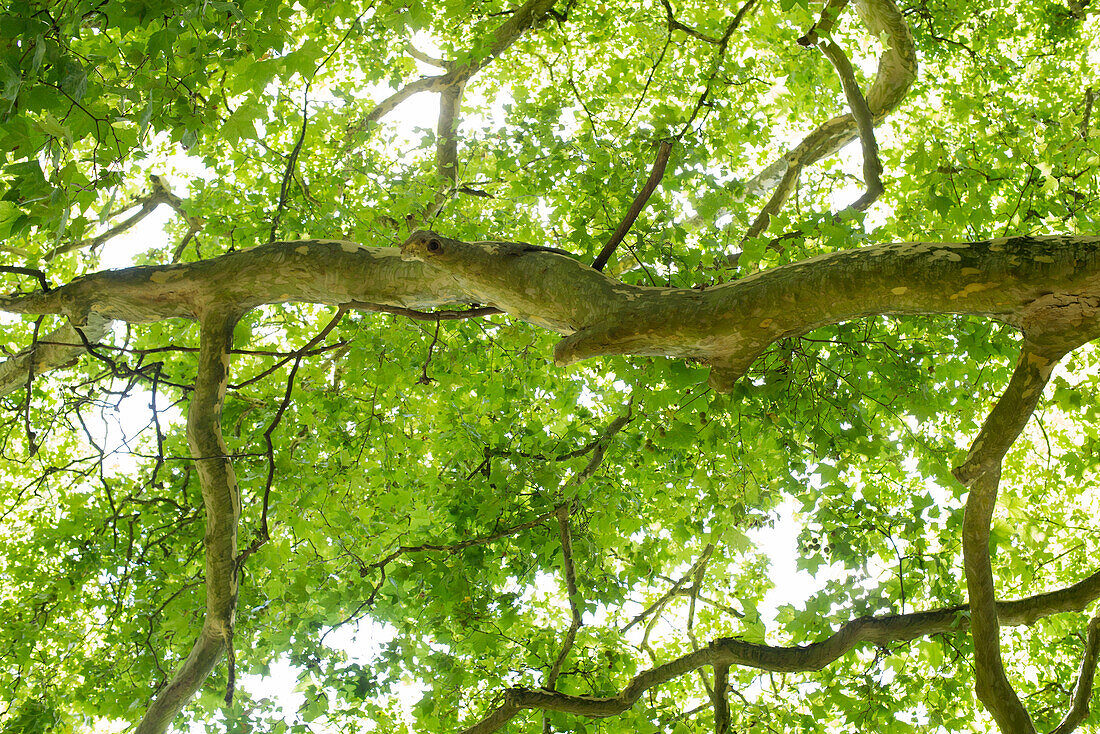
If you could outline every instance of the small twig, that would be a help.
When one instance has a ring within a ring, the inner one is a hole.
[[[445,551],[453,554],[470,547],[486,544],[541,525],[558,514],[560,508],[556,507],[552,510],[541,514],[533,519],[490,534],[450,544],[437,544],[427,543],[415,546],[400,546],[382,559],[371,564],[368,568],[380,569],[382,577],[359,609],[365,608],[373,603],[385,580],[385,567],[399,556],[415,553],[438,551]],[[349,617],[331,628],[333,629],[352,620],[358,612],[358,610]],[[366,574],[365,570],[360,573]]]
[[[711,44],[717,45],[721,44],[721,39],[707,35],[676,20],[671,6],[668,0],[661,0],[666,12],[668,26],[670,30],[679,30],[690,36]]]
[[[606,428],[598,440],[593,450],[592,455],[585,467],[577,476],[575,483],[579,485],[587,481],[596,471],[602,462],[607,449],[615,435],[633,419],[632,408],[634,399],[632,395],[627,404],[625,414],[616,417]]]
[[[693,592],[693,589],[679,589],[676,593],[677,596],[689,596],[712,607],[739,619],[745,617],[744,613],[726,604],[723,604],[701,594]],[[670,578],[666,580],[672,581]]]
[[[312,82],[307,82],[303,93],[302,112],[302,125],[297,140],[285,166],[278,205],[273,217],[268,242],[270,243],[275,241],[282,214],[286,206],[290,181],[293,175],[297,159],[303,146],[308,124],[308,96],[310,88]]]
[[[164,462],[164,434],[159,419],[159,413],[156,403],[157,390],[162,368],[164,362],[155,362],[151,366],[153,373],[153,379],[151,389],[150,405],[157,439],[157,458],[151,476],[150,484],[155,487],[157,480],[158,474]]]
[[[429,346],[427,355],[425,361],[422,366],[422,374],[418,381],[419,384],[428,385],[433,381],[427,373],[427,369],[432,359],[434,347],[438,343],[440,326],[440,322],[437,320],[432,341]]]
[[[677,594],[678,590],[690,579],[694,577],[696,570],[700,564],[706,563],[714,549],[713,544],[708,544],[696,562],[665,594],[635,617],[621,629],[622,634],[626,632],[632,627],[644,619],[655,610],[664,604],[670,599]]]
[[[606,264],[637,218],[663,177],[673,144],[672,140],[662,140],[648,179],[646,183],[639,192],[621,223],[597,257],[592,265],[594,269],[602,271]]]
[[[1085,93],[1084,108],[1080,125],[1080,133],[1082,140],[1088,141],[1089,136],[1090,118],[1094,102],[1097,96],[1097,92],[1090,86]]]
[[[255,539],[237,558],[238,567],[270,539],[268,518],[269,514],[270,498],[275,472],[274,447],[272,437],[290,403],[297,372],[304,356],[313,346],[323,340],[338,324],[347,310],[342,305],[327,325],[298,351],[288,376],[283,398],[276,413],[264,433],[267,464],[267,476],[263,493],[260,526]]]
[[[677,140],[682,139],[691,128],[701,111],[707,103],[713,86],[721,67],[721,63],[728,49],[728,43],[733,33],[740,25],[746,16],[755,6],[758,0],[746,0],[727,26],[721,38],[717,40],[718,49],[711,66],[711,70],[703,90],[696,102],[688,119],[681,128],[680,132],[675,136]]]
[[[15,266],[0,266],[0,272],[28,275],[35,277],[38,281],[41,287],[43,292],[47,293],[51,291],[51,287],[48,282],[43,271],[34,268]]]

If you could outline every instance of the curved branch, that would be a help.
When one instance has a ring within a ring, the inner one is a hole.
[[[200,688],[231,643],[238,589],[236,552],[237,526],[241,508],[238,485],[221,431],[220,421],[223,401],[228,380],[228,369],[233,330],[240,313],[234,310],[222,309],[203,314],[198,370],[187,418],[187,436],[199,478],[206,512],[205,555],[206,611],[202,627],[190,653],[167,686],[159,691],[136,729],[136,734],[163,734],[175,716]]]
[[[917,59],[914,41],[902,14],[893,0],[853,0],[853,5],[870,34],[876,37],[887,36],[890,44],[880,58],[877,75],[865,97],[874,120],[881,121],[901,102],[916,77]],[[795,177],[801,169],[837,152],[859,135],[856,119],[851,113],[834,118],[822,124],[808,135],[802,142],[751,180],[746,187],[745,196],[761,195],[772,189],[795,168]]]
[[[862,140],[865,180],[868,191],[849,208],[863,211],[882,194],[881,173],[882,169],[874,136],[874,124],[885,117],[902,99],[915,78],[917,67],[915,45],[902,15],[892,0],[856,0],[855,7],[868,30],[876,36],[889,34],[891,45],[882,55],[877,76],[866,99],[860,90],[852,68],[840,47],[829,38],[817,43],[837,71],[852,112],[828,121],[809,134],[802,143],[751,181],[746,187],[745,196],[760,194],[774,188],[772,195],[745,234],[743,241],[762,234],[793,191],[804,168],[835,152],[857,137]],[[828,34],[847,0],[830,0],[813,29],[798,41],[804,46],[818,41],[818,34]]]
[[[576,582],[576,573],[573,555],[572,537],[569,522],[569,505],[561,505],[557,513],[563,562],[563,571],[571,616],[571,622],[558,655],[553,664],[544,684],[545,689],[551,691],[555,689],[564,661],[573,647],[576,635],[582,624],[582,617],[579,604],[580,595]]]
[[[935,634],[965,631],[968,625],[968,605],[959,605],[926,612],[861,618],[850,621],[824,640],[804,646],[781,647],[754,644],[733,638],[718,638],[705,647],[638,674],[617,694],[605,697],[572,695],[536,689],[513,688],[503,692],[504,701],[477,723],[463,730],[463,734],[486,734],[498,730],[525,708],[564,712],[595,718],[617,715],[629,709],[648,690],[704,666],[742,666],[773,672],[810,672],[819,671],[860,644],[882,645],[905,642]],[[1036,620],[1057,613],[1081,610],[1100,597],[1100,571],[1073,586],[1015,601],[996,603],[999,621],[1006,626],[1030,624]]]
[[[201,226],[201,219],[188,217],[183,207],[183,200],[169,189],[160,176],[150,175],[152,191],[147,195],[135,200],[108,216],[112,218],[135,207],[141,207],[128,218],[111,227],[94,237],[65,243],[48,250],[42,257],[46,262],[62,254],[81,249],[96,248],[118,235],[130,229],[150,214],[161,204],[166,204],[187,220],[190,226],[197,231]]]
[[[1006,676],[1000,650],[999,627],[989,545],[991,521],[996,502],[1003,458],[1032,415],[1053,369],[1061,355],[1037,350],[1026,341],[1009,384],[987,418],[964,463],[953,472],[969,490],[962,530],[964,565],[971,612],[971,629],[974,642],[975,690],[979,699],[991,713],[1003,732],[1035,732],[1034,724]]]
[[[349,128],[349,133],[361,132],[391,112],[409,97],[422,92],[440,92],[465,83],[474,75],[521,38],[525,32],[545,19],[557,0],[528,0],[524,5],[512,12],[507,20],[494,30],[492,39],[481,56],[470,57],[461,62],[451,61],[431,60],[432,65],[441,65],[450,70],[446,74],[422,78],[409,83],[378,104],[361,120]]]
[[[1050,734],[1068,734],[1076,729],[1082,723],[1089,713],[1089,707],[1098,657],[1100,653],[1100,615],[1093,617],[1088,624],[1086,643],[1076,685],[1073,692],[1070,708],[1062,721]]]
[[[881,179],[882,167],[874,132],[874,122],[871,110],[862,94],[850,63],[840,46],[830,39],[825,39],[817,44],[837,70],[853,116],[862,146],[864,178],[867,190],[850,208],[859,211],[864,211],[882,195],[884,189]]]

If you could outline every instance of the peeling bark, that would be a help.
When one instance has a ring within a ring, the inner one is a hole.
[[[711,385],[728,390],[768,345],[781,338],[796,336],[823,325],[871,315],[933,313],[972,314],[995,318],[1023,329],[1079,345],[1100,335],[1100,237],[1019,237],[969,243],[893,243],[831,253],[767,271],[703,291],[632,286],[617,282],[568,258],[545,251],[503,256],[492,243],[464,243],[429,232],[418,232],[402,247],[403,256],[429,263],[453,275],[459,286],[478,300],[566,335],[554,351],[557,363],[564,366],[595,356],[625,354],[703,358],[713,365]]]

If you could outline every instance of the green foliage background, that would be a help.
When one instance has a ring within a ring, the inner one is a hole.
[[[560,370],[549,360],[555,336],[504,317],[431,326],[390,315],[351,314],[298,366],[288,404],[273,432],[272,539],[245,563],[235,640],[237,675],[262,674],[283,657],[296,666],[303,707],[284,717],[264,687],[244,684],[225,708],[226,668],[220,667],[188,714],[231,731],[448,731],[473,722],[508,685],[539,686],[570,622],[555,521],[454,551],[409,551],[378,565],[399,547],[446,546],[493,535],[575,499],[574,548],[585,619],[558,685],[563,692],[613,694],[639,671],[724,635],[773,644],[808,644],[856,615],[935,608],[964,601],[959,540],[963,492],[949,474],[1011,370],[1016,335],[994,323],[962,318],[877,318],[825,328],[772,347],[730,397],[707,389],[705,367],[672,359],[610,358]],[[362,126],[361,119],[390,91],[430,70],[407,53],[408,42],[453,60],[477,57],[510,6],[501,2],[365,2],[12,0],[0,14],[0,256],[4,264],[42,268],[53,285],[96,270],[112,242],[50,254],[105,230],[119,206],[149,190],[149,173],[164,175],[202,229],[176,254],[189,222],[178,216],[135,263],[202,259],[267,241],[277,215],[277,237],[348,238],[367,245],[397,245],[408,232],[398,225],[449,186],[435,170],[435,119]],[[595,257],[647,176],[658,139],[678,137],[666,177],[627,239],[618,269],[631,282],[697,287],[731,276],[714,262],[737,243],[762,203],[741,197],[745,182],[819,123],[847,109],[834,73],[823,56],[794,44],[821,10],[802,1],[761,2],[732,36],[726,52],[669,28],[662,3],[570,1],[470,81],[461,129],[459,183],[486,196],[452,192],[431,227],[456,238],[532,241]],[[179,417],[195,368],[196,325],[175,320],[117,330],[114,371],[92,358],[44,377],[4,400],[0,518],[0,731],[84,731],[102,718],[134,721],[188,649],[202,619],[202,508]],[[1050,2],[903,2],[920,53],[921,75],[903,105],[879,129],[888,191],[872,216],[834,220],[830,213],[860,192],[838,157],[813,167],[769,236],[804,227],[781,253],[748,242],[740,274],[871,240],[973,240],[1019,233],[1096,233],[1100,204],[1093,91],[1097,88],[1098,18]],[[1010,455],[994,534],[999,595],[1008,599],[1070,584],[1092,570],[1097,553],[1097,355],[1089,346],[1070,357],[1030,430]],[[819,674],[776,675],[730,670],[737,731],[987,731],[971,692],[969,639],[961,633],[849,654]],[[240,323],[224,425],[243,491],[242,540],[250,542],[259,525],[268,467],[264,436],[279,414],[293,360],[270,355],[301,347],[330,319],[333,309],[288,304],[254,310]],[[1062,614],[1004,634],[1010,673],[1042,729],[1058,722],[1081,649],[1083,617]],[[702,678],[687,675],[648,693],[628,714],[603,721],[551,714],[554,732],[709,732],[713,725]],[[784,512],[799,520],[798,564],[825,584],[807,596],[799,581],[775,577],[759,544]],[[665,592],[713,545],[689,628],[687,597],[673,598],[647,640],[621,628]],[[149,428],[116,455],[104,455],[100,414],[115,415],[126,392]],[[590,455],[556,460],[588,445],[630,404],[631,418],[588,483],[571,483]],[[689,0],[674,4],[677,21],[718,37],[739,8]],[[869,74],[881,46],[847,13],[835,36]],[[336,628],[392,636],[373,657],[330,644]],[[35,321],[3,321],[11,351],[30,343]],[[280,209],[284,172],[304,126],[301,150]],[[534,713],[506,731],[542,731]],[[771,589],[784,602],[773,619],[763,600]],[[9,290],[34,288],[31,279],[8,274]],[[154,389],[162,442],[146,403]]]

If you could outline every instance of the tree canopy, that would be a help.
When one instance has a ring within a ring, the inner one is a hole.
[[[192,721],[225,732],[447,732],[1071,731],[1100,721],[1089,709],[1099,645],[1100,359],[1100,156],[1096,142],[1100,19],[1087,0],[848,0],[715,3],[705,0],[486,0],[463,2],[216,0],[11,0],[0,14],[0,263],[5,361],[0,366],[0,732],[181,731]],[[127,268],[104,267],[153,211],[172,214],[163,236],[148,236]],[[288,665],[297,687],[283,692],[265,676]]]

